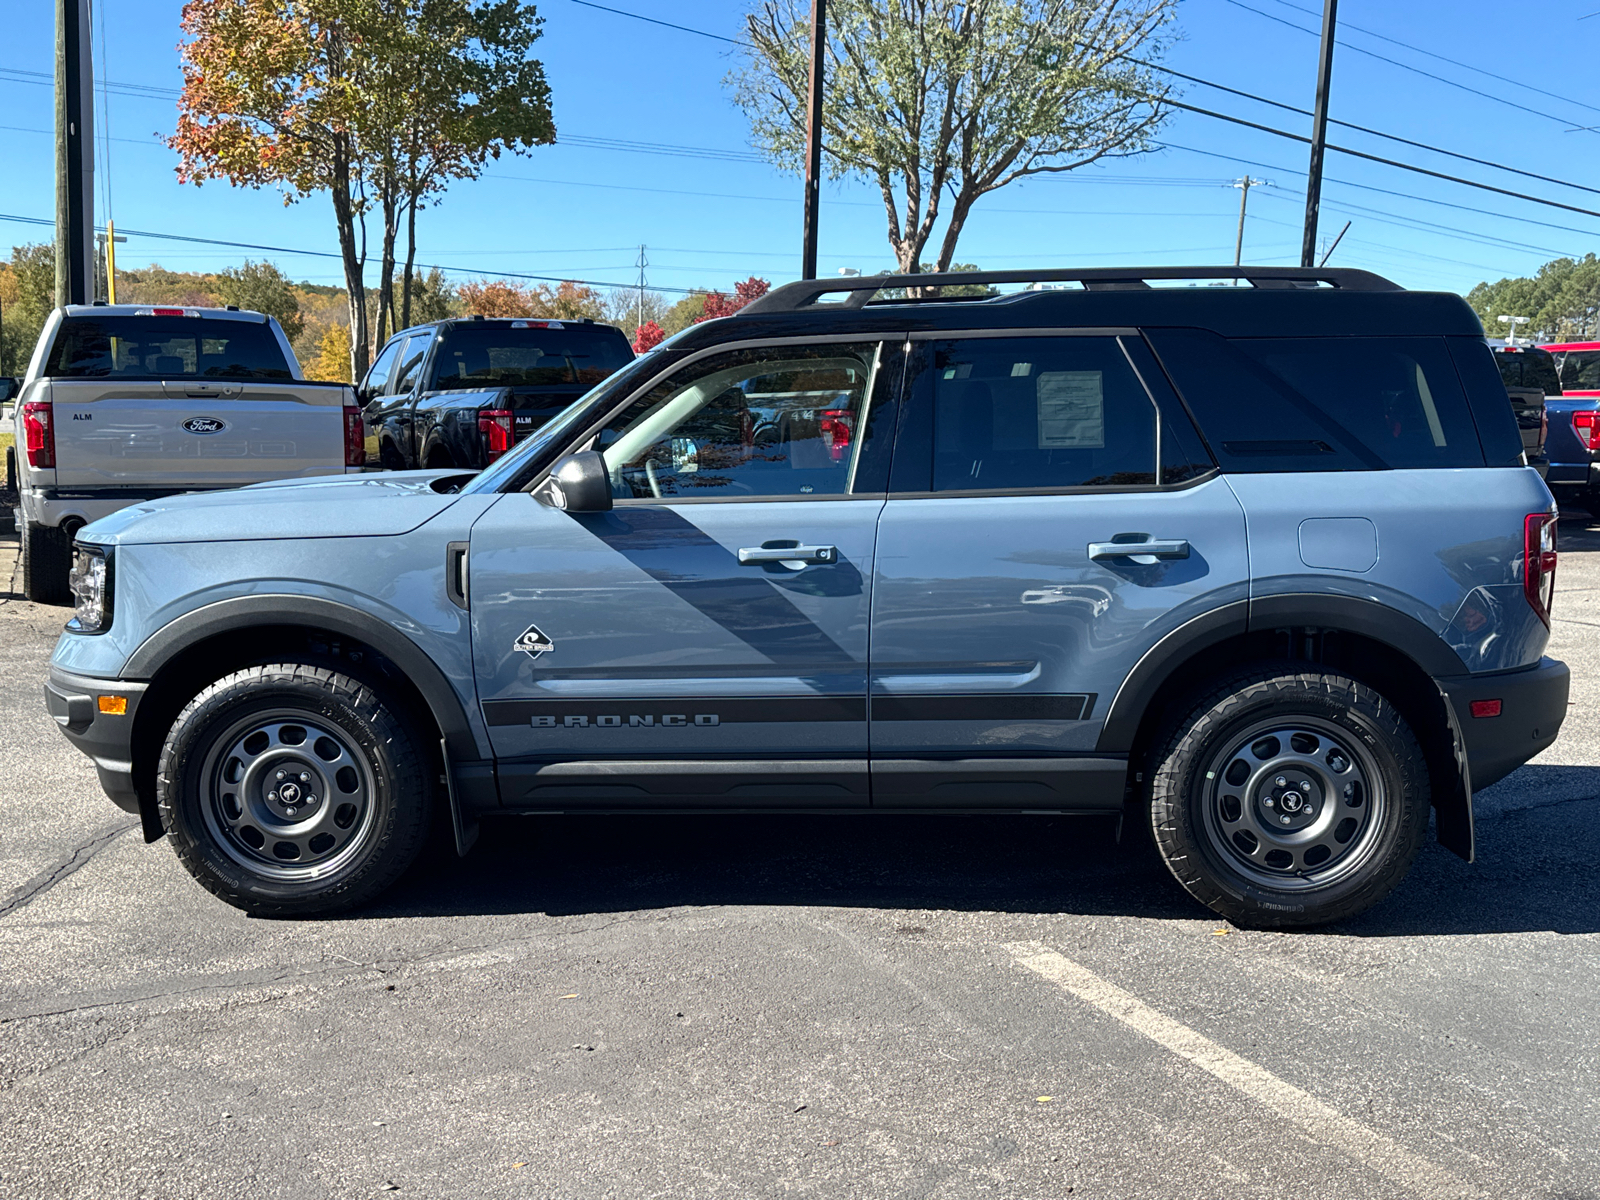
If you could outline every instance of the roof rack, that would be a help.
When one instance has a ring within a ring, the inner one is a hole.
[[[1010,283],[1048,283],[1075,282],[1092,291],[1149,289],[1151,280],[1238,280],[1262,289],[1308,289],[1325,285],[1338,290],[1376,292],[1404,290],[1398,285],[1372,272],[1347,268],[1332,268],[1167,266],[1144,268],[1108,268],[958,272],[844,277],[837,279],[799,281],[781,286],[745,306],[739,315],[791,312],[814,308],[851,309],[864,307],[878,291],[890,288],[931,288]],[[843,299],[829,301],[822,298],[841,294]],[[942,299],[934,296],[921,298],[923,302]]]

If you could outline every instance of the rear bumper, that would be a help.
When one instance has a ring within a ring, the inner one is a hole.
[[[1453,709],[1464,740],[1472,789],[1477,790],[1495,783],[1555,742],[1567,710],[1570,674],[1567,664],[1546,658],[1536,666],[1513,671],[1488,673],[1438,681]],[[1500,700],[1500,715],[1492,717],[1473,717],[1471,709],[1473,701]]]
[[[68,740],[94,762],[102,789],[117,806],[133,814],[141,811],[134,784],[131,757],[132,731],[136,712],[148,685],[119,680],[93,678],[69,674],[52,665],[44,689],[46,707]],[[125,701],[125,712],[118,714],[100,711],[99,697],[116,697]]]

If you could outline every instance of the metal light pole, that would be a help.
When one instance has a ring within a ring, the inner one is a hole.
[[[56,53],[55,76],[56,122],[56,305],[89,304],[93,298],[94,244],[93,199],[93,125],[91,32],[89,0],[56,0]]]
[[[1336,29],[1336,0],[1325,0],[1317,88],[1314,107],[1307,189],[1307,202],[1301,260],[1302,268],[1314,267],[1325,144],[1329,90]]]
[[[818,221],[820,197],[820,165],[826,31],[825,0],[812,0],[811,35],[811,54],[808,99],[808,113],[804,195],[803,238],[801,278],[809,280],[817,278]]]
[[[1498,321],[1509,326],[1506,340],[1508,346],[1516,346],[1516,330],[1519,325],[1531,322],[1531,317],[1508,315],[1498,315]]]

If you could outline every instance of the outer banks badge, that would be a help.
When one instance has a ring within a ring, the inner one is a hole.
[[[514,642],[513,649],[527,654],[534,659],[554,649],[554,642],[534,625],[530,625]]]

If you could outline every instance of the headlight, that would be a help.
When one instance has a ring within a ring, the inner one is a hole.
[[[69,576],[69,585],[74,597],[74,616],[69,624],[72,629],[81,632],[100,632],[109,628],[112,618],[111,578],[107,551],[101,547],[75,545],[73,563]]]

